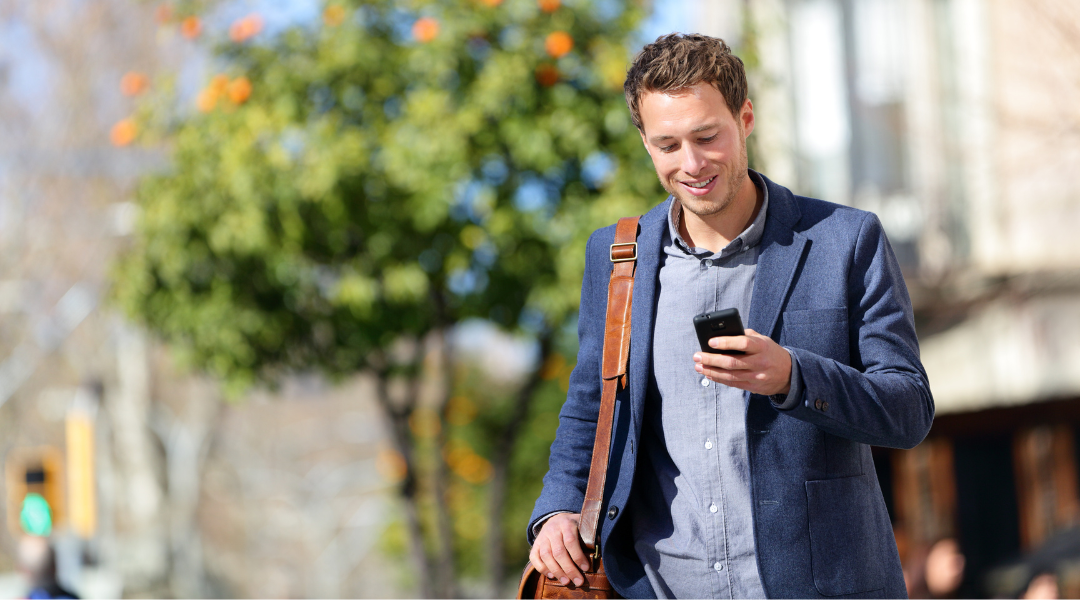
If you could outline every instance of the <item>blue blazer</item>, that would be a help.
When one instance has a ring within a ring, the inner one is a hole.
[[[746,392],[746,425],[756,551],[761,580],[768,597],[809,598],[846,596],[899,598],[907,596],[892,530],[871,457],[870,445],[910,448],[922,441],[931,425],[935,409],[918,347],[910,301],[901,271],[877,217],[871,213],[794,194],[765,178],[770,198],[747,326],[791,349],[800,369],[804,392],[787,411],[776,406],[767,397]],[[636,457],[652,363],[651,352],[663,239],[671,198],[641,217],[633,304],[628,387],[617,397],[611,456],[600,528],[601,549],[607,574],[615,589],[627,597],[653,597],[653,591],[634,552],[626,505],[633,485],[650,485],[649,481],[635,481]],[[550,456],[550,467],[530,521],[528,541],[533,542],[532,524],[551,511],[579,512],[583,502],[601,394],[600,362],[614,225],[594,232],[588,243],[579,317],[579,352]]]

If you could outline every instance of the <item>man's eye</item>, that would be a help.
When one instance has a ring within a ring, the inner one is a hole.
[[[660,151],[667,153],[672,151],[675,147],[674,143],[673,145],[671,145],[660,147]]]
[[[710,143],[716,140],[718,134],[715,134],[711,136],[706,138],[701,138],[699,141],[706,144]]]

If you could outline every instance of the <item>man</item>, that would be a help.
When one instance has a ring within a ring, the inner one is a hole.
[[[871,213],[798,196],[747,168],[746,138],[756,126],[742,62],[718,38],[668,34],[644,48],[630,69],[624,88],[631,114],[669,198],[641,218],[632,313],[628,389],[618,396],[599,538],[607,576],[617,591],[628,597],[903,597],[905,581],[868,446],[913,447],[925,437],[933,418],[933,402],[919,357],[910,302],[899,268],[877,218]],[[595,232],[588,243],[579,322],[580,349],[542,491],[529,526],[532,564],[544,575],[579,584],[585,559],[576,527],[586,485],[601,389],[600,369],[613,226]],[[712,348],[745,351],[739,356],[700,352],[692,321],[695,314],[736,307],[749,326],[744,336],[712,338]]]

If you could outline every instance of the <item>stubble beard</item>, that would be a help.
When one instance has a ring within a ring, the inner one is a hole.
[[[748,154],[745,145],[741,148],[740,161],[727,173],[726,182],[726,193],[724,197],[716,200],[694,196],[682,189],[682,185],[675,180],[667,181],[658,173],[658,177],[663,187],[680,203],[682,207],[700,218],[711,217],[723,213],[732,207],[739,192],[742,178],[747,176],[748,162]],[[712,193],[725,191],[718,186]],[[724,175],[722,170],[716,177],[720,177]]]

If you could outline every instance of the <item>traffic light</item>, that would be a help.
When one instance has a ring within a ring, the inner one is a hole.
[[[15,448],[9,454],[6,461],[7,514],[8,528],[14,536],[22,532],[36,535],[47,535],[51,530],[64,521],[64,501],[63,456],[60,450],[51,446],[32,448]]]
[[[49,536],[52,531],[52,516],[49,504],[40,494],[31,492],[24,497],[20,514],[20,526],[25,533],[32,535],[44,537]]]

